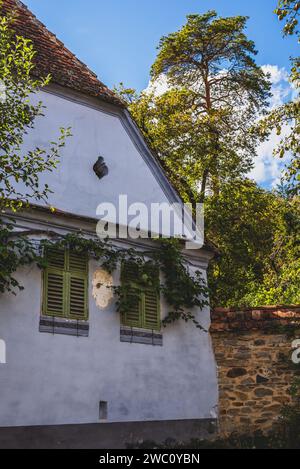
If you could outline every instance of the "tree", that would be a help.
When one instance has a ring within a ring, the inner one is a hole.
[[[282,176],[283,182],[286,184],[288,193],[292,196],[296,195],[300,196],[300,118],[300,105],[299,101],[292,101],[274,109],[267,117],[260,122],[260,130],[261,134],[264,138],[268,137],[274,129],[278,135],[281,135],[283,128],[289,128],[290,129],[287,134],[283,136],[279,144],[274,150],[274,156],[278,157],[282,159],[286,154],[290,155],[290,162],[285,169]]]
[[[170,90],[161,95],[156,95],[154,91],[144,92],[138,95],[131,89],[125,89],[121,86],[118,91],[122,98],[127,100],[132,115],[142,131],[145,137],[158,156],[172,183],[177,189],[184,201],[195,203],[199,202],[199,182],[202,178],[206,144],[205,131],[205,125],[194,119],[194,111],[190,101],[190,94],[184,90]]]
[[[269,130],[252,131],[259,113],[267,112],[270,85],[266,77],[256,65],[253,58],[255,51],[253,43],[243,33],[247,18],[216,18],[214,11],[202,16],[189,16],[186,24],[181,30],[162,39],[157,59],[152,68],[152,82],[150,87],[140,95],[121,86],[119,93],[127,100],[130,110],[145,136],[153,147],[184,200],[198,202],[205,199],[205,228],[207,237],[217,245],[221,255],[211,263],[209,270],[209,280],[212,304],[216,306],[253,306],[276,303],[295,303],[300,301],[298,281],[300,271],[298,206],[297,200],[284,191],[266,191],[245,176],[251,166],[259,138],[264,139],[269,135]],[[284,123],[282,118],[276,118],[277,132]],[[287,117],[287,106],[283,109]]]
[[[299,23],[298,18],[300,7],[300,2],[296,0],[279,0],[277,8],[275,9],[275,13],[280,21],[286,21],[284,26],[283,31],[285,35],[291,35],[296,34],[299,36],[300,32],[298,28]]]
[[[263,279],[261,283],[249,284],[249,293],[244,297],[244,302],[254,306],[265,305],[283,304],[288,305],[300,303],[299,277],[300,273],[300,245],[299,241],[300,223],[300,199],[295,197],[291,199],[279,198],[277,201],[279,208],[280,217],[278,217],[278,222],[273,234],[273,245],[268,257],[266,259]]]
[[[279,136],[282,132],[283,127],[290,126],[290,132],[283,137],[279,145],[274,151],[274,155],[282,158],[287,154],[291,154],[291,162],[287,167],[283,178],[287,186],[288,191],[291,196],[300,195],[300,104],[298,98],[279,107],[270,113],[260,124],[260,131],[263,136],[268,136],[274,128]],[[275,11],[280,21],[286,21],[283,29],[284,35],[291,35],[296,34],[300,42],[300,31],[298,28],[298,20],[300,12],[300,2],[293,0],[279,0],[278,7]],[[300,76],[300,58],[296,57],[291,60],[292,66],[290,80],[296,89],[299,90]]]
[[[263,281],[265,262],[272,250],[273,242],[273,235],[277,221],[278,209],[275,195],[270,193],[259,187],[252,181],[244,179],[224,185],[218,197],[213,196],[206,201],[206,234],[218,247],[221,253],[219,257],[214,260],[209,269],[209,283],[212,294],[212,302],[214,306],[237,306],[243,304],[243,299],[249,292],[249,285],[259,284]]]
[[[15,211],[26,208],[32,200],[46,200],[50,190],[48,185],[40,186],[40,175],[46,171],[52,171],[58,164],[60,151],[65,144],[66,137],[70,135],[70,130],[60,129],[59,143],[51,142],[49,149],[34,148],[27,152],[23,151],[24,140],[29,130],[33,128],[35,119],[43,115],[43,106],[41,102],[36,105],[32,103],[32,96],[41,88],[48,84],[50,80],[50,76],[43,79],[35,79],[32,74],[34,66],[33,59],[35,54],[32,43],[28,40],[15,34],[13,30],[13,13],[9,16],[1,16],[1,2],[0,5],[0,132],[0,208],[2,215],[7,211]],[[18,265],[23,265],[30,261],[34,255],[34,251],[28,239],[17,238],[13,237],[13,223],[8,224],[0,217],[0,292],[10,290],[20,286],[12,276]]]
[[[33,60],[35,53],[31,41],[19,36],[15,36],[13,29],[13,16],[7,17],[0,17],[0,78],[2,86],[2,99],[0,103],[0,152],[1,156],[0,163],[0,209],[7,208],[15,210],[23,207],[31,200],[46,199],[50,188],[46,185],[41,187],[39,183],[39,175],[45,171],[52,171],[58,163],[59,151],[65,144],[65,137],[70,134],[68,130],[61,129],[61,133],[58,143],[52,142],[50,150],[35,148],[25,154],[22,150],[24,139],[29,129],[33,128],[36,118],[43,115],[43,107],[41,101],[37,105],[31,104],[31,97],[41,88],[48,84],[50,80],[50,76],[43,79],[36,79],[32,78]]]
[[[299,199],[286,197],[284,193],[266,191],[252,181],[245,179],[224,186],[218,198],[212,197],[206,201],[206,229],[208,237],[218,245],[221,255],[212,262],[209,271],[209,283],[211,291],[211,298],[213,306],[245,306],[250,307],[277,304],[299,304],[300,300],[299,282],[300,268],[300,245],[299,241],[300,219],[300,208]]]
[[[270,84],[263,72],[255,63],[254,58],[256,52],[253,41],[248,40],[244,32],[247,17],[219,18],[214,10],[202,15],[191,15],[187,17],[187,22],[180,30],[161,39],[157,58],[152,67],[151,74],[154,87],[161,80],[166,81],[168,90],[159,96],[156,92],[144,93],[137,99],[131,99],[130,109],[144,133],[159,154],[160,158],[185,198],[189,189],[198,201],[203,201],[208,188],[216,194],[219,192],[221,183],[237,178],[248,172],[252,165],[255,154],[258,136],[248,131],[259,113],[266,109],[270,88]]]

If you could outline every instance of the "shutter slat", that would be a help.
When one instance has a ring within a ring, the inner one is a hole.
[[[145,327],[155,330],[160,330],[160,317],[159,300],[159,296],[155,290],[149,290],[144,291],[144,315]]]
[[[131,285],[139,280],[139,271],[138,267],[134,262],[127,261],[122,264],[122,270],[121,274],[122,278],[122,283],[126,285],[126,301],[129,303],[130,307],[129,311],[122,313],[122,321],[124,325],[131,327],[141,327],[142,323],[141,306],[140,292]]]
[[[86,319],[87,314],[87,310],[86,303],[87,298],[86,278],[75,277],[72,273],[70,276],[70,317],[75,319],[82,320]]]
[[[54,248],[47,248],[46,253],[46,257],[48,264],[48,266],[53,268],[62,269],[62,271],[65,267],[65,251]]]
[[[122,268],[122,280],[127,283],[136,282],[138,281],[139,277],[139,269],[137,265],[132,262],[128,261],[129,262],[124,262]]]
[[[155,330],[160,330],[160,303],[158,291],[153,287],[159,283],[159,270],[150,263],[140,268],[134,263],[128,261],[123,263],[122,268],[122,281],[127,287],[127,291],[126,296],[129,303],[132,301],[132,305],[129,311],[122,315],[124,325]],[[142,282],[141,276],[145,273],[152,279],[146,287]]]
[[[72,271],[76,271],[84,273],[87,271],[87,259],[86,255],[82,254],[77,254],[71,251],[69,253],[69,269],[72,273]]]
[[[53,316],[64,316],[64,277],[63,273],[58,273],[49,271],[45,274],[46,276],[46,297],[45,314]]]
[[[152,264],[153,263],[148,263],[144,265],[142,270],[143,270],[144,274],[145,273],[154,280],[157,280],[159,276],[159,270],[157,266]]]
[[[141,327],[141,310],[140,297],[139,292],[132,288],[128,287],[126,298],[130,305],[130,310],[125,313],[124,316],[124,324],[128,326],[135,327]]]
[[[47,266],[44,273],[44,301],[43,312],[47,315],[62,317],[73,319],[83,320],[87,319],[88,314],[87,301],[87,284],[88,258],[84,255],[79,255],[71,251],[59,250],[55,248],[48,248],[45,253],[47,261]]]

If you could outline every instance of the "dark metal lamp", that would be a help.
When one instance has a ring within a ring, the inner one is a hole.
[[[100,156],[95,164],[94,163],[93,169],[98,178],[101,179],[108,174],[109,171],[107,166],[105,162],[104,163],[104,158]]]

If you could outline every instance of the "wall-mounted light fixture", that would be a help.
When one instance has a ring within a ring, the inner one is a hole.
[[[93,169],[98,178],[101,179],[108,174],[109,171],[107,166],[105,162],[104,163],[104,158],[100,156],[95,164],[94,163]]]

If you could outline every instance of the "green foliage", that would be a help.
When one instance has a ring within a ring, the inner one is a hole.
[[[299,281],[299,185],[299,102],[293,102],[276,109],[261,122],[259,132],[250,132],[258,114],[265,111],[271,86],[254,59],[256,52],[253,42],[248,40],[244,32],[247,17],[219,18],[212,10],[204,15],[189,15],[186,23],[180,30],[165,37],[160,42],[158,56],[152,68],[152,90],[137,95],[132,89],[119,88],[119,93],[127,100],[131,113],[185,201],[198,202],[206,198],[206,228],[208,237],[220,248],[221,255],[212,265],[209,274],[213,304],[218,306],[255,305],[300,302]],[[3,155],[0,164],[0,207],[16,210],[25,206],[32,200],[48,198],[49,186],[39,187],[39,175],[44,171],[51,171],[56,167],[60,151],[69,132],[63,130],[59,143],[53,143],[49,151],[37,148],[22,156],[21,149],[27,131],[33,127],[35,118],[42,115],[43,104],[32,105],[28,98],[49,81],[49,76],[44,80],[32,79],[34,51],[30,42],[14,36],[11,28],[12,18],[0,18],[0,76],[6,87],[6,102],[0,101],[0,150]],[[158,286],[171,308],[165,323],[179,319],[196,321],[191,311],[194,306],[203,307],[207,302],[206,288],[200,274],[191,278],[176,242],[161,242],[151,261],[164,272],[164,284]],[[243,177],[251,167],[259,140],[267,137],[274,128],[279,135],[286,124],[291,124],[291,133],[283,139],[277,153],[281,158],[289,151],[293,157],[285,176],[285,193],[267,192]],[[0,257],[0,291],[12,290],[19,285],[12,275],[18,266],[37,260],[26,238],[14,239],[12,226],[2,226]],[[121,252],[107,245],[75,235],[55,241],[100,260],[111,273],[125,256],[142,265],[148,262],[146,255],[129,250]],[[280,1],[280,19],[292,22],[287,31],[298,34],[297,24],[298,2]],[[115,287],[118,309],[125,308],[126,295],[122,286]],[[298,87],[299,59],[294,59],[291,78]],[[168,86],[167,92],[159,93],[154,89],[163,77]],[[20,190],[19,182],[26,188],[25,193]]]
[[[293,364],[291,368],[294,374],[294,378],[291,386],[289,390],[289,394],[291,398],[291,402],[283,406],[281,414],[282,420],[281,426],[285,439],[290,442],[290,447],[295,448],[300,448],[300,379],[299,375],[300,369],[299,365]]]
[[[1,153],[0,170],[0,209],[9,209],[15,211],[25,207],[33,200],[46,200],[50,190],[48,186],[40,187],[39,178],[41,173],[55,169],[59,160],[59,153],[65,143],[65,138],[70,135],[70,130],[61,129],[61,136],[57,144],[52,141],[50,151],[36,148],[23,155],[22,151],[25,134],[33,128],[35,119],[43,115],[43,107],[41,102],[36,105],[31,103],[31,96],[41,88],[49,83],[50,77],[43,79],[34,79],[32,74],[33,70],[33,60],[35,53],[31,42],[13,34],[13,17],[0,17],[0,78],[5,86],[6,99],[0,101],[0,149]],[[166,296],[170,306],[174,308],[165,322],[181,318],[193,320],[200,328],[191,311],[185,314],[184,309],[207,305],[205,284],[198,271],[194,280],[185,266],[176,242],[172,242],[170,246],[164,242],[155,251],[155,255],[152,259],[152,264],[162,267],[166,280],[166,285],[157,285]],[[36,262],[43,268],[46,261],[36,250],[35,245],[25,236],[17,236],[12,226],[1,222],[0,231],[0,292],[9,291],[15,293],[16,288],[23,289],[12,274],[21,266]],[[146,253],[137,253],[133,250],[118,250],[106,241],[87,239],[79,235],[68,235],[53,241],[44,240],[40,245],[45,249],[54,244],[58,247],[67,247],[79,253],[101,261],[103,267],[111,273],[125,257],[136,263],[147,266],[149,261],[145,259]],[[118,297],[117,304],[120,311],[131,305],[125,304],[125,296],[122,287],[113,287]],[[25,192],[19,187],[25,187]]]
[[[142,131],[144,136],[158,156],[172,183],[186,202],[192,201],[196,202],[199,198],[199,186],[203,173],[203,167],[202,160],[199,156],[206,146],[206,140],[203,136],[205,131],[205,122],[194,119],[194,108],[192,104],[191,93],[186,91],[173,89],[159,96],[152,92],[144,92],[139,96],[130,89],[126,89],[121,85],[118,91],[122,98],[128,101],[130,112]]]
[[[299,20],[298,22],[298,17],[300,9],[300,2],[296,0],[279,0],[278,5],[275,11],[275,13],[280,21],[285,21],[284,29],[283,30],[285,35],[291,35],[295,34],[300,35],[300,32],[298,28]]]
[[[47,267],[47,261],[41,252],[53,247],[60,249],[70,249],[76,253],[100,261],[103,268],[111,273],[125,260],[129,261],[139,267],[144,273],[141,278],[141,289],[149,282],[149,269],[161,269],[165,281],[154,286],[162,293],[171,309],[163,322],[164,326],[177,320],[192,321],[198,329],[203,329],[193,314],[193,310],[196,306],[201,309],[208,305],[208,293],[206,285],[200,271],[196,271],[194,275],[190,273],[180,249],[180,244],[178,240],[156,240],[154,249],[147,251],[136,251],[132,249],[118,249],[107,240],[86,238],[79,234],[70,234],[52,239],[45,239],[41,241],[39,251],[33,242],[25,236],[16,236],[13,231],[13,226],[5,226],[0,231],[1,240],[5,241],[0,250],[0,292],[9,291],[14,292],[14,286],[22,289],[12,275],[19,267],[36,262],[41,269]],[[132,305],[128,299],[126,284],[112,287],[116,296],[117,311],[123,313],[130,310]]]
[[[14,230],[14,223],[9,224],[3,223],[0,219],[0,294],[8,291],[14,294],[16,289],[22,290],[23,288],[13,276],[14,272],[19,268],[32,262],[37,259],[37,254],[34,245],[25,237],[15,235]]]
[[[220,248],[222,255],[211,267],[209,274],[213,303],[218,306],[257,306],[277,304],[300,304],[299,276],[300,272],[300,204],[299,200],[300,180],[299,137],[300,133],[299,120],[299,102],[296,100],[274,109],[269,115],[260,122],[258,131],[263,139],[268,137],[273,129],[280,135],[285,127],[290,126],[291,130],[287,135],[282,137],[281,143],[274,151],[275,156],[282,158],[288,153],[292,156],[291,161],[283,175],[281,192],[271,192],[265,191],[246,181],[228,186],[223,186],[219,199],[212,198],[207,202],[206,220],[208,235]],[[299,13],[299,2],[287,0],[279,2],[279,8],[276,12],[281,20],[287,21],[284,31],[287,34],[299,33],[297,26],[297,17]],[[295,87],[299,87],[299,59],[294,59],[291,77]]]
[[[49,239],[42,239],[40,245],[42,250],[45,251],[49,248],[54,247],[58,249],[69,249],[78,255],[87,256],[97,260],[101,260],[103,268],[105,268],[111,274],[116,268],[119,261],[123,259],[125,254],[118,250],[106,240],[98,239],[86,238],[79,233],[79,234],[74,233],[63,236],[57,237],[53,240]],[[43,255],[39,260],[38,264],[42,268],[47,267],[47,260]],[[134,251],[129,250],[127,255],[132,256]]]
[[[289,126],[290,130],[287,135],[283,136],[279,145],[274,150],[274,156],[282,158],[287,154],[291,154],[291,160],[284,172],[282,179],[290,196],[300,196],[300,118],[300,103],[296,100],[280,106],[275,109],[265,118],[259,123],[259,131],[264,139],[270,136],[271,131],[276,130],[277,135],[281,135],[283,129]]]
[[[299,102],[292,102],[276,109],[263,120],[258,128],[255,124],[258,114],[265,112],[271,85],[254,60],[256,52],[253,42],[248,40],[244,33],[247,17],[219,18],[213,10],[203,15],[191,15],[180,30],[161,39],[157,58],[152,68],[152,83],[149,89],[138,96],[132,89],[119,88],[119,92],[128,103],[130,111],[184,200],[188,202],[200,202],[205,198],[205,226],[207,237],[217,245],[222,255],[211,264],[209,275],[212,302],[214,306],[252,306],[300,302],[299,283],[299,235],[297,194],[299,185],[299,109]],[[284,193],[266,191],[246,179],[245,175],[251,166],[258,142],[267,138],[274,128],[279,135],[285,125],[292,125],[292,132],[283,139],[275,154],[282,158],[289,151],[295,156],[284,174]],[[166,91],[159,93],[160,87]],[[296,68],[293,76],[296,81]]]
[[[48,84],[50,80],[49,76],[44,79],[36,79],[32,78],[33,67],[33,60],[35,53],[31,41],[19,36],[15,36],[13,29],[13,16],[7,17],[0,16],[0,79],[4,88],[3,94],[4,98],[0,102],[0,150],[1,154],[0,167],[0,208],[20,209],[31,200],[46,199],[49,189],[47,185],[40,187],[39,176],[43,171],[52,171],[57,165],[59,157],[59,152],[64,145],[66,136],[70,134],[69,130],[61,129],[61,134],[58,143],[52,142],[49,150],[38,148],[33,149],[24,154],[22,150],[24,139],[29,129],[33,128],[35,119],[43,114],[43,108],[42,103],[32,104],[32,96],[41,88]]]
[[[41,240],[41,246],[44,250],[51,247],[71,249],[78,254],[86,255],[101,262],[102,267],[111,273],[125,260],[139,267],[139,270],[144,272],[141,278],[141,289],[150,281],[147,272],[152,269],[160,269],[164,275],[164,283],[154,285],[164,296],[171,309],[164,320],[162,325],[166,325],[177,320],[192,321],[200,329],[204,329],[196,319],[192,311],[196,306],[201,309],[207,305],[208,291],[200,270],[194,274],[190,273],[180,249],[180,242],[176,240],[155,240],[155,249],[147,251],[137,251],[133,249],[118,249],[107,240],[86,238],[79,234],[70,234],[51,240]],[[112,286],[112,288],[116,296],[117,311],[124,313],[130,310],[133,300],[128,298],[126,285]],[[43,257],[33,259],[43,268],[47,266],[47,260]]]
[[[299,238],[300,220],[299,200],[295,198],[291,199],[277,193],[267,191],[259,187],[253,182],[246,180],[241,181],[223,187],[218,197],[212,197],[206,201],[206,228],[208,237],[220,248],[221,256],[212,262],[209,272],[209,283],[211,291],[212,302],[214,306],[256,306],[280,304],[300,304],[299,276],[300,272],[300,242]]]
[[[272,248],[272,234],[275,228],[276,222],[274,210],[276,206],[275,197],[257,186],[254,182],[242,180],[233,184],[224,185],[218,197],[211,197],[206,204],[206,226],[207,236],[220,248],[221,256],[212,263],[209,272],[209,283],[213,296],[212,301],[215,306],[229,306],[241,304],[244,296],[248,293],[249,283],[254,282],[260,284],[263,277],[264,262]]]
[[[70,129],[61,129],[58,143],[51,142],[49,149],[35,148],[27,152],[23,151],[24,140],[29,130],[33,128],[35,119],[43,115],[43,108],[42,103],[32,104],[32,96],[40,89],[49,83],[50,77],[43,79],[33,79],[34,66],[33,61],[35,53],[31,42],[23,37],[16,36],[13,30],[14,19],[13,13],[8,17],[1,15],[2,2],[0,2],[0,83],[1,87],[0,112],[0,209],[3,215],[6,210],[15,211],[27,207],[30,201],[46,200],[50,190],[48,185],[40,186],[40,175],[46,171],[51,171],[57,166],[60,151],[65,144],[66,137],[70,135]],[[12,274],[19,266],[32,262],[35,257],[34,251],[27,238],[14,236],[14,224],[6,224],[0,218],[0,292],[13,291],[17,288],[22,288]]]
[[[290,130],[288,134],[282,137],[280,144],[274,151],[275,156],[282,158],[287,154],[291,154],[291,162],[287,167],[283,176],[283,180],[287,186],[290,195],[300,195],[300,108],[299,99],[294,100],[278,107],[269,114],[266,118],[261,121],[259,131],[263,138],[268,136],[272,130],[276,130],[277,135],[281,135],[283,128],[290,125]],[[280,21],[286,21],[283,30],[285,35],[290,35],[297,34],[299,43],[300,37],[300,32],[298,28],[300,9],[300,2],[293,0],[279,0],[278,7],[275,11]],[[299,94],[300,72],[300,57],[292,58],[292,64],[290,80]]]
[[[138,96],[131,90],[127,90],[122,87],[119,92],[127,100],[131,112],[146,137],[159,156],[171,179],[185,200],[194,201],[203,201],[208,188],[216,194],[220,191],[221,183],[233,180],[248,172],[252,165],[259,136],[249,130],[259,113],[265,109],[269,95],[270,84],[261,69],[256,64],[253,58],[256,54],[254,43],[248,39],[244,33],[247,17],[219,18],[214,10],[202,15],[191,15],[187,17],[187,22],[180,30],[161,39],[157,58],[152,67],[152,92],[145,92]],[[162,79],[167,84],[168,90],[160,95],[155,89]]]
[[[164,275],[164,283],[160,288],[168,304],[173,307],[165,319],[163,324],[167,324],[176,320],[182,319],[186,322],[190,320],[195,324],[197,328],[203,329],[194,316],[191,311],[196,307],[201,309],[208,304],[208,294],[206,286],[200,271],[196,271],[192,276],[180,251],[179,240],[163,240],[158,241],[161,248],[155,252],[154,257],[156,264],[160,269]]]
[[[186,442],[169,439],[160,445],[154,441],[145,441],[137,445],[130,444],[126,445],[128,449],[139,449],[148,450],[152,449],[165,450],[198,450],[209,449],[238,450],[251,449],[249,450],[272,449],[300,449],[300,440],[298,432],[293,434],[294,427],[288,427],[287,427],[274,430],[267,434],[258,431],[252,434],[250,433],[241,435],[237,433],[234,433],[227,437],[222,437],[212,438],[209,440],[202,440],[195,438]],[[299,419],[297,428],[299,429]]]

